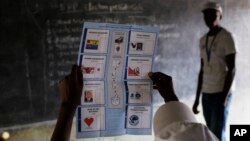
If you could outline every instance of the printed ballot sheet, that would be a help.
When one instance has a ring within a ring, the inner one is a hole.
[[[154,58],[157,47],[157,40],[159,29],[152,27],[133,25],[85,22],[83,28],[78,57],[78,65],[80,65],[83,76],[84,86],[82,91],[81,104],[78,106],[76,116],[77,132],[76,134],[77,138],[90,138],[112,136],[117,136],[126,134],[141,135],[151,135],[152,129],[152,83],[148,76],[148,72],[154,71]]]

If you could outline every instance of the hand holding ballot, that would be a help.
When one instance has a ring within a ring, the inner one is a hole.
[[[153,88],[158,90],[160,94],[163,98],[165,102],[174,101],[178,101],[178,99],[176,95],[175,94],[173,86],[172,77],[165,74],[161,72],[149,72],[148,75],[153,82]]]
[[[158,89],[161,95],[164,99],[166,103],[159,108],[155,114],[154,119],[154,125],[155,141],[169,140],[173,141],[182,139],[186,141],[218,141],[214,134],[204,125],[196,121],[195,117],[190,109],[184,104],[178,101],[178,99],[174,92],[173,85],[171,77],[163,73],[159,72],[150,72],[148,75],[153,82],[155,89]],[[51,141],[55,141],[59,140],[61,141],[65,141],[69,140],[73,117],[75,112],[76,107],[79,103],[83,87],[82,74],[78,66],[74,65],[72,68],[71,74],[65,77],[59,84],[62,105],[61,105],[58,119],[52,136]],[[137,125],[139,116],[131,115],[129,119],[131,126]],[[91,118],[89,118],[87,122],[91,125]]]
[[[77,106],[78,104],[79,106],[82,93],[83,84],[82,73],[80,69],[77,65],[73,65],[72,67],[71,74],[67,75],[64,79],[59,82],[59,92],[61,100],[61,104],[59,113],[56,125],[53,133],[51,139],[51,141],[68,141],[70,137],[71,128],[74,115]]]
[[[153,88],[158,90],[166,103],[159,107],[154,117],[154,125],[155,141],[171,140],[172,141],[180,140],[191,141],[213,141],[217,138],[210,132],[206,126],[197,122],[191,110],[183,103],[179,102],[178,98],[175,94],[171,77],[161,72],[150,72],[153,67],[155,50],[157,41],[158,29],[145,27],[137,31],[133,31],[131,26],[115,25],[125,30],[121,31],[117,29],[117,31],[105,24],[99,24],[85,23],[83,32],[85,36],[81,40],[81,45],[79,50],[78,63],[79,66],[73,65],[71,73],[59,82],[59,90],[61,98],[61,104],[57,122],[52,136],[51,141],[69,141],[73,118],[76,110],[76,138],[88,138],[128,134],[139,135],[150,135],[152,130],[152,116],[153,112],[152,99],[152,84],[150,78],[153,82]],[[100,28],[96,30],[96,25]]]
[[[82,73],[80,67],[76,66],[78,65],[73,65],[72,67],[71,74],[67,75],[64,79],[60,80],[59,85],[59,92],[62,104],[70,104],[75,107],[80,104],[81,94],[82,96],[83,80]]]
[[[169,76],[161,72],[151,72],[147,74],[153,82],[153,88],[158,90],[160,94],[163,98],[166,103],[159,107],[154,116],[154,127],[155,141],[177,141],[181,140],[190,141],[218,141],[215,135],[204,125],[198,122],[189,107],[183,103],[179,102],[178,98],[175,94],[172,80],[171,76]]]

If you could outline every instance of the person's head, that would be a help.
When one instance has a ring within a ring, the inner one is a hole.
[[[215,27],[215,26],[219,25],[219,23],[222,18],[222,9],[219,3],[215,2],[207,2],[204,6],[202,11],[204,16],[204,20],[206,24],[209,28]]]

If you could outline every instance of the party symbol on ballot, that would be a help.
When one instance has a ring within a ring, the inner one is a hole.
[[[86,117],[84,120],[84,121],[88,126],[89,128],[94,121],[94,118],[90,117]]]

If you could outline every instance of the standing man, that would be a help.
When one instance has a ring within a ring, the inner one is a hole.
[[[228,101],[231,95],[230,90],[234,78],[235,72],[235,57],[236,53],[235,44],[231,33],[224,28],[220,26],[220,22],[222,18],[222,8],[218,3],[214,2],[207,2],[202,11],[204,15],[204,20],[206,24],[209,29],[208,33],[203,36],[200,40],[200,45],[199,43],[200,51],[201,63],[201,67],[198,79],[198,84],[197,88],[196,97],[193,107],[193,112],[198,115],[199,111],[197,109],[199,103],[200,95],[202,92],[202,104],[204,117],[207,125],[210,130],[217,136],[219,140],[223,141],[223,132],[225,128],[227,116],[227,112]]]

